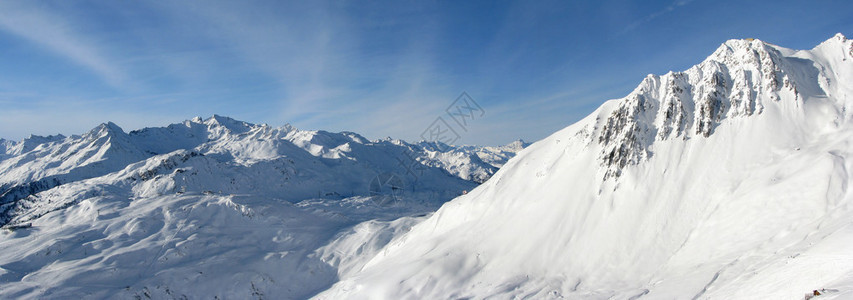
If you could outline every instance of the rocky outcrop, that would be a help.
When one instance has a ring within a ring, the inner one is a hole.
[[[798,80],[816,80],[815,78],[797,79],[794,71],[789,71],[791,62],[773,45],[757,40],[730,40],[723,44],[703,62],[683,72],[671,72],[662,76],[650,75],[629,95],[619,100],[618,104],[609,112],[609,116],[598,123],[598,143],[601,148],[599,158],[604,171],[603,179],[618,178],[626,166],[636,164],[652,155],[651,146],[656,141],[672,139],[709,138],[726,119],[748,117],[762,113],[766,102],[793,101],[803,101],[798,89]]]

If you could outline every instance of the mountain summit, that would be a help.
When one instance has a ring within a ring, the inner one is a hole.
[[[322,299],[491,298],[616,299],[715,299],[746,298],[795,299],[812,290],[824,288],[824,298],[844,299],[853,296],[852,264],[849,253],[853,253],[853,201],[849,189],[853,164],[853,114],[853,42],[839,34],[810,50],[792,50],[757,40],[728,40],[701,63],[685,71],[648,76],[626,97],[609,101],[586,118],[526,148],[484,184],[442,206],[436,213],[393,241],[376,256],[364,262],[360,271],[345,273],[340,282],[317,297]]]

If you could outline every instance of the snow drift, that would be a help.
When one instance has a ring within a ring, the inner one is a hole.
[[[349,271],[331,289],[317,296],[322,299],[448,299],[475,298],[662,299],[802,299],[804,293],[827,287],[824,299],[853,297],[853,230],[849,171],[853,165],[853,114],[853,42],[839,34],[810,50],[792,50],[757,40],[729,40],[705,60],[687,71],[648,76],[625,98],[608,101],[588,117],[521,151],[486,183],[442,206],[435,214],[397,237],[356,272]]]

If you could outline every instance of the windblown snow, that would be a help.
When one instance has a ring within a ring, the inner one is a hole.
[[[627,97],[608,101],[588,117],[529,146],[520,141],[503,147],[452,146],[387,140],[370,141],[354,133],[333,133],[254,125],[218,116],[126,133],[110,122],[80,136],[31,137],[20,142],[0,141],[0,219],[7,229],[0,239],[0,298],[111,298],[400,299],[802,299],[816,289],[823,293],[815,299],[853,299],[853,199],[848,190],[853,159],[853,61],[853,42],[839,34],[810,50],[794,50],[752,39],[726,41],[704,61],[686,71],[647,76]]]

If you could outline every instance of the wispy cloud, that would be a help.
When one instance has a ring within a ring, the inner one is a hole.
[[[268,108],[286,110],[288,117],[293,118],[302,113],[320,110],[317,106],[320,101],[345,92],[339,91],[343,86],[335,87],[325,86],[330,79],[329,70],[345,71],[337,62],[336,53],[330,53],[330,46],[334,24],[323,11],[312,7],[300,7],[292,12],[286,11],[283,16],[281,10],[275,11],[256,6],[249,6],[235,3],[183,2],[160,3],[163,12],[177,19],[185,19],[188,15],[194,23],[182,25],[194,26],[200,34],[197,38],[206,39],[227,45],[237,60],[265,73],[273,79],[284,98],[279,108]]]
[[[121,87],[131,81],[135,85],[159,85],[158,89],[143,90],[124,87],[119,95],[94,97],[115,102],[102,104],[119,108],[132,104],[133,99],[151,99],[152,104],[165,103],[163,97],[174,99],[170,111],[181,109],[186,118],[200,111],[206,113],[213,108],[196,106],[205,102],[226,109],[217,113],[235,115],[235,106],[245,107],[248,114],[259,117],[248,121],[276,123],[290,122],[304,128],[321,128],[359,131],[371,135],[397,135],[416,136],[429,122],[422,111],[432,106],[429,99],[452,100],[454,92],[443,91],[432,53],[435,41],[430,22],[415,22],[406,16],[382,17],[382,24],[368,24],[361,21],[373,21],[334,3],[318,1],[275,5],[269,7],[223,2],[153,2],[120,8],[119,26],[138,29],[124,32],[122,41],[105,42],[103,29],[112,27],[101,14],[95,18],[84,18],[87,14],[69,14],[68,7],[21,3],[0,3],[0,29],[43,47],[48,51],[86,68],[112,86]],[[265,91],[260,99],[234,92],[251,90],[254,84]],[[87,114],[73,109],[65,114],[79,113],[101,121],[106,120],[107,114]],[[68,124],[76,116],[41,120],[55,127],[58,120]],[[38,92],[42,98],[60,95],[62,91]],[[148,18],[155,18],[163,27],[148,28]],[[408,27],[384,39],[389,30],[399,30],[400,24]],[[221,82],[234,79],[223,86],[211,86],[211,82]],[[217,95],[217,100],[203,100],[198,97]],[[163,91],[163,82],[177,89]],[[145,11],[147,15],[137,15],[133,10]],[[135,112],[151,114],[159,111],[152,108],[147,112]],[[193,101],[196,107],[179,103]],[[238,72],[253,78],[239,78]],[[390,44],[389,48],[370,43]],[[45,104],[57,101],[41,99]]]
[[[620,36],[632,31],[644,24],[673,11],[694,1],[695,0],[677,0],[664,8],[660,10],[645,16],[642,18],[630,24],[617,34],[616,36]]]
[[[125,79],[125,75],[113,62],[106,60],[107,55],[92,39],[77,31],[71,23],[60,15],[52,13],[44,7],[33,7],[36,2],[0,2],[0,29],[40,45],[52,52],[90,70],[111,86],[119,87]]]
[[[198,27],[204,39],[215,40],[228,46],[237,59],[273,78],[280,92],[280,101],[265,110],[279,110],[278,118],[296,125],[314,128],[337,128],[358,131],[383,132],[375,128],[389,129],[388,123],[396,124],[392,128],[413,132],[418,131],[421,125],[410,121],[423,114],[424,101],[445,92],[435,87],[437,75],[431,53],[434,41],[429,23],[410,24],[406,31],[411,34],[388,49],[367,44],[372,42],[389,43],[370,34],[375,34],[346,9],[322,1],[291,4],[271,10],[262,7],[225,3],[203,3],[169,2],[160,4],[163,12],[178,18],[194,20],[194,24],[182,24]],[[379,33],[398,27],[382,27]],[[410,122],[394,122],[407,117]]]

